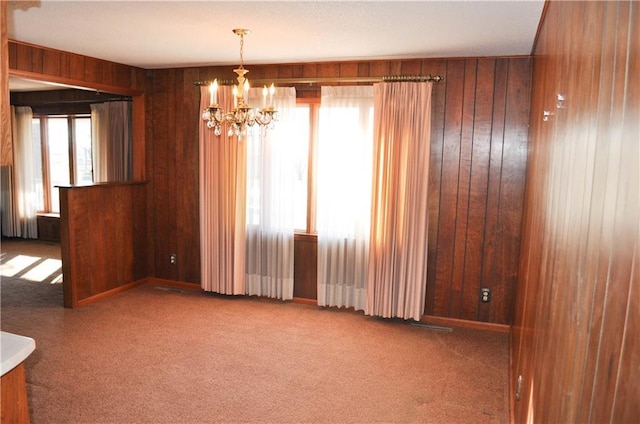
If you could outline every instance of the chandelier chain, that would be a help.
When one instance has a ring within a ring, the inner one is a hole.
[[[243,54],[244,38],[244,34],[240,34],[240,64],[239,69],[244,69],[243,66]]]

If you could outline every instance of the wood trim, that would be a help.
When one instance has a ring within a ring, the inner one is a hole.
[[[313,299],[309,299],[297,297],[295,297],[291,300],[295,303],[304,304],[306,305],[317,306],[317,300]]]
[[[134,97],[142,94],[142,91],[124,87],[95,82],[58,76],[54,76],[41,73],[14,69],[9,69],[9,75],[19,77],[41,81],[62,84],[70,88],[81,89],[93,89],[106,92]]]
[[[49,154],[48,131],[48,116],[39,116],[40,137],[41,157],[41,161],[43,180],[43,202],[45,211],[49,212],[52,210],[50,178]]]
[[[450,327],[464,328],[505,333],[510,333],[512,327],[507,325],[473,321],[460,319],[448,318],[425,315],[421,318],[420,322],[427,324]],[[84,305],[138,286],[144,284],[151,284],[202,292],[200,285],[191,283],[153,277],[148,277],[110,291],[83,300],[79,302],[78,306],[84,306]],[[297,297],[293,297],[292,302],[295,303],[313,306],[318,306],[316,299],[312,299]],[[336,308],[351,312],[361,313],[361,311],[356,311],[352,307],[348,308]],[[332,307],[320,307],[324,309],[329,309]]]
[[[534,36],[534,41],[532,45],[531,52],[532,57],[533,55],[539,39],[546,16],[549,5],[550,0],[545,0],[545,2],[538,25],[535,37]]]
[[[420,322],[424,323],[450,327],[468,328],[472,329],[505,333],[511,333],[511,326],[509,325],[475,321],[454,318],[440,317],[429,315],[425,315],[421,318]]]
[[[309,241],[314,242],[312,241],[317,241],[317,234],[305,233],[295,233],[294,236],[294,241]]]
[[[98,301],[129,290],[138,286],[145,283],[145,279],[141,279],[115,288],[80,300],[76,300],[73,308],[86,306],[87,305]]]
[[[319,108],[320,106],[319,99],[313,99],[317,101],[309,103],[310,109],[309,135],[308,179],[307,208],[307,233],[314,234],[317,230],[316,212],[317,196],[317,183],[315,178],[317,166],[317,156],[318,136]]]

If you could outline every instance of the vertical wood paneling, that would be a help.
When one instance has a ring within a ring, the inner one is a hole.
[[[479,291],[482,281],[482,267],[483,249],[486,220],[488,181],[491,141],[493,98],[494,88],[495,59],[479,59],[477,65],[477,71],[473,125],[472,145],[468,191],[468,208],[466,236],[464,242],[465,246],[462,302],[462,309],[461,318],[469,320],[477,320],[480,305],[479,298]]]
[[[428,194],[429,216],[428,235],[427,289],[426,294],[425,314],[434,315],[436,279],[436,264],[438,259],[437,254],[440,220],[440,205],[442,165],[445,121],[446,82],[432,85],[432,93],[431,106],[432,110],[431,129],[431,143]],[[447,61],[433,61],[424,64],[425,73],[430,73],[434,75],[447,75]]]
[[[462,117],[462,110],[464,90],[464,60],[449,61],[447,66],[445,111],[444,120],[444,138],[442,155],[439,216],[438,228],[436,276],[433,311],[436,316],[449,316],[453,289],[452,284],[452,275],[453,271],[456,223],[456,205],[458,189]]]
[[[1,2],[0,7],[0,97],[0,166],[9,166],[13,165],[13,152],[11,140],[10,123],[9,91],[8,82],[9,58],[9,48],[7,36],[7,2]]]
[[[317,240],[315,236],[297,235],[294,241],[294,298],[317,299]]]
[[[94,58],[47,48],[30,45],[15,41],[9,41],[9,70],[28,72],[30,78],[37,78],[38,73],[48,81],[53,81],[92,88],[96,84],[122,94],[122,90],[131,91],[137,89],[142,89],[139,76],[144,74],[142,69]]]
[[[481,267],[482,271],[480,279],[482,287],[492,290],[494,303],[500,296],[500,290],[501,286],[495,276],[496,256],[496,247],[500,240],[498,232],[498,217],[500,210],[500,182],[502,170],[506,101],[507,95],[508,59],[496,59],[494,71],[494,91],[492,104],[491,131],[491,139],[489,149],[489,157],[485,211],[485,220],[482,252],[483,256]],[[479,304],[478,319],[482,321],[488,320],[491,315],[490,303]]]
[[[530,70],[531,64],[528,59],[519,61],[509,61],[503,147],[502,152],[503,157],[500,182],[500,194],[498,218],[499,250],[496,256],[494,280],[500,282],[495,289],[491,307],[491,315],[505,317],[505,322],[511,323],[513,316],[513,304],[516,286],[524,200],[524,191],[528,141],[528,128],[530,109]]]
[[[514,422],[635,422],[640,415],[638,375],[639,319],[638,273],[640,228],[640,129],[638,124],[640,89],[638,82],[640,41],[638,5],[634,2],[549,2],[534,54],[533,90],[530,116],[531,128],[524,220],[512,347],[512,391],[520,374],[524,382],[520,399],[513,404]],[[558,92],[567,98],[561,108],[556,108]],[[542,121],[543,110],[554,112],[549,121]]]
[[[170,115],[169,109],[174,108],[169,102],[169,97],[173,91],[174,85],[169,71],[156,73],[154,80],[154,89],[152,113],[153,119],[152,127],[153,151],[153,167],[152,171],[153,193],[152,210],[154,214],[155,227],[153,232],[156,249],[154,261],[155,276],[172,279],[176,277],[169,266],[168,254],[177,252],[167,250],[175,248],[175,239],[171,237],[171,233],[175,233],[176,221],[174,215],[175,193],[174,186],[172,182],[175,169],[175,163],[170,163],[174,152],[170,149],[176,145],[169,145],[173,135],[169,131],[170,125],[169,121]]]
[[[43,51],[40,49],[34,49],[31,53],[31,70],[34,72],[39,73],[43,73]]]
[[[463,317],[462,306],[466,252],[466,246],[469,230],[475,230],[469,226],[468,218],[469,212],[469,192],[471,176],[474,121],[476,101],[477,60],[470,59],[465,61],[465,68],[463,92],[462,117],[461,135],[459,145],[458,167],[456,193],[455,224],[453,251],[452,278],[451,282],[452,292],[450,302],[450,314],[457,317]]]
[[[181,148],[177,163],[188,163],[194,156],[198,157],[199,153],[198,140],[198,125],[192,125],[182,128],[179,123],[193,121],[197,123],[200,114],[199,107],[200,92],[199,87],[192,85],[192,81],[197,80],[198,74],[196,70],[185,70],[182,80],[183,88],[183,107],[177,128],[178,132],[183,128],[183,142],[177,147]],[[178,250],[180,258],[188,258],[189,262],[179,263],[180,281],[200,281],[200,235],[199,226],[179,226],[179,231],[185,236],[177,238],[180,244]],[[185,167],[181,172],[188,183],[179,187],[180,201],[176,209],[181,215],[178,222],[199,222],[199,166]]]
[[[43,50],[43,67],[42,72],[46,74],[55,75],[61,75],[61,54],[57,53],[50,50]]]

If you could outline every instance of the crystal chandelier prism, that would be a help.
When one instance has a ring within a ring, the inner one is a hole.
[[[210,105],[203,110],[202,117],[208,128],[213,129],[215,135],[219,136],[222,132],[222,126],[226,126],[228,136],[236,135],[240,140],[246,133],[248,127],[252,127],[257,124],[265,129],[277,120],[277,112],[273,106],[273,98],[275,91],[273,83],[269,89],[264,85],[262,92],[262,107],[258,109],[253,108],[244,100],[248,95],[250,86],[245,74],[249,72],[243,65],[243,58],[244,36],[251,32],[246,29],[234,29],[233,32],[240,37],[240,66],[233,71],[237,74],[237,84],[233,88],[233,99],[234,105],[232,111],[225,111],[217,102],[218,83],[216,78],[209,87],[210,99]]]

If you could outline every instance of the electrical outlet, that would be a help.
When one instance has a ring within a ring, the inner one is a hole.
[[[490,301],[491,296],[490,289],[488,288],[481,288],[480,291],[480,300],[485,303]]]
[[[171,254],[170,255],[170,263],[171,265],[175,265],[177,260],[177,254],[173,253]]]

